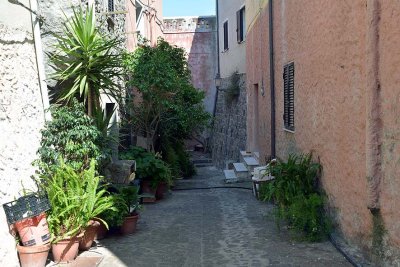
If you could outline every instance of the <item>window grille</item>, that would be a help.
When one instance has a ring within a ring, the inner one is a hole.
[[[114,0],[108,0],[108,12],[114,12]]]
[[[284,83],[284,117],[283,115],[284,121],[284,125],[285,129],[292,131],[295,129],[294,122],[294,68],[294,62],[287,64],[284,67],[283,77]]]

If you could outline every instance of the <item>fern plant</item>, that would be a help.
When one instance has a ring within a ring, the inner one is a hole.
[[[318,188],[318,175],[321,169],[321,165],[312,161],[312,154],[306,154],[298,155],[290,154],[287,161],[278,160],[277,164],[271,166],[271,174],[276,178],[268,184],[262,186],[260,192],[261,198],[265,201],[274,201],[277,205],[275,213],[278,222],[283,219],[287,221],[292,228],[299,233],[304,234],[305,239],[312,241],[318,241],[324,238],[330,230],[330,223],[324,212],[323,207],[325,202],[325,198]]]
[[[76,236],[83,231],[88,224],[89,220],[96,218],[101,213],[108,210],[114,210],[112,199],[107,194],[105,189],[99,185],[101,177],[95,175],[95,160],[91,161],[89,169],[85,170],[81,172],[77,171],[72,167],[66,164],[61,158],[59,164],[50,175],[42,175],[38,181],[41,189],[47,193],[51,208],[48,214],[48,222],[52,237],[53,243],[68,237]]]

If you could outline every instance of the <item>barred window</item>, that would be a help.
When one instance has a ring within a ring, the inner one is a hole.
[[[294,122],[294,62],[287,64],[284,67],[283,77],[284,83],[284,117],[283,115],[285,129],[292,131],[295,129]]]
[[[224,42],[224,50],[228,50],[229,48],[228,35],[229,37],[228,32],[228,21],[227,21],[223,23],[223,28],[224,40],[223,38]]]
[[[243,7],[237,12],[236,17],[237,15],[237,42],[240,43],[244,41],[245,37],[245,7]]]

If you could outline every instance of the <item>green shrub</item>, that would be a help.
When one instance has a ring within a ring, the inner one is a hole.
[[[45,127],[41,132],[42,138],[40,142],[41,146],[38,151],[39,159],[38,164],[44,166],[55,166],[60,158],[67,164],[78,170],[82,170],[88,168],[91,159],[95,159],[98,163],[108,157],[108,154],[102,150],[102,136],[100,131],[93,124],[93,120],[85,114],[84,105],[74,99],[70,106],[52,106],[51,111],[52,117],[51,121],[46,122]]]
[[[138,178],[145,180],[150,180],[153,187],[157,187],[158,183],[165,182],[168,184],[172,184],[172,178],[171,171],[166,163],[155,154],[151,152],[147,152],[145,149],[138,147],[132,147],[128,150],[120,153],[120,158],[126,160],[136,160],[136,174]]]
[[[321,169],[321,165],[313,162],[311,154],[299,155],[290,154],[286,162],[278,160],[277,164],[271,166],[271,172],[275,179],[261,187],[260,192],[261,199],[265,201],[274,201],[277,206],[275,214],[278,221],[285,219],[292,229],[303,235],[306,240],[313,241],[318,241],[326,237],[330,230],[330,223],[324,212],[325,196],[319,191],[318,184],[318,176]]]
[[[172,174],[173,178],[185,177],[189,177],[193,176],[196,172],[194,165],[190,160],[190,157],[186,150],[182,141],[178,141],[172,144],[171,142],[167,141],[163,141],[161,147],[162,149],[163,159],[170,167]]]
[[[109,210],[115,210],[112,200],[108,195],[105,189],[99,185],[101,180],[101,176],[96,176],[95,165],[95,161],[91,159],[89,169],[79,172],[70,166],[65,164],[61,158],[58,164],[49,175],[41,175],[38,181],[41,190],[47,194],[51,206],[51,210],[47,211],[49,227],[53,236],[53,243],[68,236],[73,236],[79,234],[84,230],[91,219],[97,218],[98,215]]]

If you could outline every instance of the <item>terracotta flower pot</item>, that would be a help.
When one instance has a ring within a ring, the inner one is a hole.
[[[79,243],[82,238],[83,234],[80,234],[80,235],[69,238],[64,239],[52,244],[52,252],[54,259],[54,261],[58,263],[61,262],[63,263],[73,261],[77,256],[78,255]]]
[[[156,196],[156,199],[162,199],[164,198],[164,194],[168,191],[168,184],[164,182],[162,182],[158,184],[155,196]]]
[[[100,240],[105,238],[109,230],[107,228],[102,221],[98,221],[99,223],[99,227],[98,225],[96,235],[94,239],[96,240]]]
[[[156,199],[155,196],[156,192],[156,188],[153,188],[151,185],[151,181],[149,180],[142,180],[141,183],[141,194],[143,195],[142,199],[144,203],[154,203]]]
[[[51,245],[50,246],[50,243],[47,244],[31,246],[25,246],[17,245],[17,249],[19,256],[21,267],[44,267],[46,264],[47,259]]]
[[[43,211],[42,213],[37,216],[32,217],[21,220],[15,223],[15,227],[17,230],[21,240],[23,246],[27,246],[40,245],[50,242],[50,235],[47,222],[46,215]]]
[[[94,240],[97,235],[98,228],[100,227],[100,221],[90,220],[88,225],[82,238],[79,243],[79,250],[84,251],[89,250]]]
[[[139,214],[135,214],[127,217],[126,216],[121,227],[121,232],[123,235],[127,235],[132,234],[136,231],[137,222],[139,218]]]

